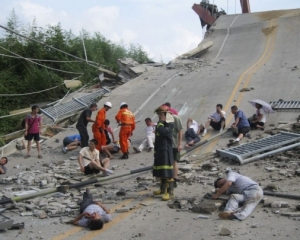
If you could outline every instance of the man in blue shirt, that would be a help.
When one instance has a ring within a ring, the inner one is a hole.
[[[238,145],[240,140],[250,131],[250,126],[246,116],[243,111],[239,110],[238,109],[235,105],[231,107],[231,111],[233,115],[234,113],[235,118],[235,122],[231,125],[231,128],[235,129],[238,131],[233,131],[233,136],[238,137],[234,140],[230,140],[230,145]]]
[[[69,152],[68,151],[76,149],[81,143],[81,139],[80,134],[76,134],[74,135],[68,136],[63,139],[63,144],[62,151],[65,153]]]

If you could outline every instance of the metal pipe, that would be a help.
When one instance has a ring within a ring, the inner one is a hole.
[[[300,142],[290,145],[286,146],[282,148],[277,149],[266,153],[260,154],[256,156],[243,160],[238,159],[240,160],[239,161],[240,165],[254,161],[266,156],[270,155],[284,151],[300,146]]]
[[[263,191],[264,195],[273,196],[285,198],[300,199],[300,195],[296,195],[290,194],[280,193],[267,191]]]
[[[13,198],[8,198],[1,200],[0,199],[0,204],[4,204],[9,203],[16,201],[19,201],[29,199],[31,198],[40,196],[56,192],[66,192],[66,190],[70,187],[67,185],[63,185],[55,188],[50,188],[39,191],[35,193],[32,193],[21,196],[11,197]]]

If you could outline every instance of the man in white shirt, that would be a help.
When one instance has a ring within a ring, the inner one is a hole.
[[[216,199],[223,193],[232,195],[230,197],[223,212],[219,213],[220,218],[224,219],[235,220],[233,219],[243,220],[247,218],[252,212],[263,197],[263,191],[260,186],[256,182],[249,178],[232,171],[229,171],[226,179],[224,178],[219,178],[213,183],[216,189],[216,193],[211,198]],[[238,206],[242,205],[242,207]]]
[[[203,137],[206,135],[208,127],[210,126],[215,130],[222,132],[225,127],[225,115],[226,115],[225,111],[222,110],[222,104],[217,104],[216,107],[216,112],[215,112],[209,116],[207,122],[206,122],[204,130],[202,136]]]
[[[89,227],[91,231],[92,230],[98,230],[103,228],[104,223],[106,223],[112,220],[112,217],[110,213],[110,210],[105,207],[102,203],[98,202],[94,202],[93,199],[92,195],[89,190],[90,189],[86,189],[86,191],[83,195],[83,200],[80,205],[80,215],[79,215],[73,220],[73,224],[78,226],[85,227]]]
[[[187,123],[187,131],[185,133],[185,137],[187,141],[187,144],[184,146],[187,147],[187,148],[192,146],[200,141],[200,136],[199,138],[200,131],[200,127],[196,121],[191,118],[188,118]]]
[[[110,161],[110,159],[106,158],[101,161],[100,162],[99,152],[96,148],[97,144],[98,144],[97,140],[93,139],[89,141],[89,146],[87,147],[82,148],[79,154],[78,160],[81,170],[85,175],[92,174],[96,174],[102,171],[104,175],[109,175],[113,173],[114,172],[108,169]]]
[[[146,126],[146,137],[139,146],[140,147],[133,147],[134,151],[138,153],[142,152],[144,148],[148,146],[149,147],[148,152],[153,151],[154,146],[153,143],[154,143],[155,137],[154,130],[155,132],[155,127],[151,119],[150,118],[146,118],[145,120]]]

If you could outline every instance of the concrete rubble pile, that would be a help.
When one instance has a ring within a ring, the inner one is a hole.
[[[205,58],[193,58],[189,59],[176,59],[168,63],[166,66],[167,69],[183,69],[187,71],[188,72],[192,72],[202,67],[210,66],[210,60],[209,60]],[[219,60],[222,61],[223,61],[223,59]]]
[[[0,199],[11,198],[41,191],[42,189],[53,188],[62,185],[67,185],[79,183],[88,179],[79,171],[79,170],[77,161],[67,159],[56,163],[43,163],[41,168],[38,170],[31,170],[34,166],[26,167],[26,171],[22,171],[14,175],[4,177],[0,180],[0,184],[3,185],[0,192]],[[85,190],[85,187],[81,189],[74,188],[69,189],[67,193],[58,192],[44,196],[34,198],[10,204],[5,204],[6,212],[10,211],[18,214],[21,216],[34,216],[40,219],[51,217],[58,217],[67,216],[72,218],[79,214],[79,205],[82,200],[82,196]],[[135,184],[129,189],[119,189],[114,185],[106,185],[98,183],[87,186],[94,197],[94,201],[100,201],[105,204],[114,204],[126,198],[139,198],[139,191],[149,189],[149,181],[153,181],[153,177],[147,177],[135,182]],[[101,177],[101,173],[88,178],[96,177]],[[112,169],[115,169],[119,166],[115,165]],[[121,208],[118,212],[122,212]]]

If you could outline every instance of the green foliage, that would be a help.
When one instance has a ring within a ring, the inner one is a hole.
[[[118,58],[130,57],[141,63],[149,61],[147,54],[140,45],[130,44],[128,48],[123,42],[116,44],[105,38],[102,34],[98,32],[91,34],[83,30],[82,36],[75,36],[71,31],[66,31],[61,28],[60,24],[44,28],[38,27],[35,18],[32,23],[25,26],[21,23],[16,15],[14,10],[11,11],[6,27],[29,38],[34,39],[82,59],[85,59],[82,38],[84,42],[87,56],[90,63],[88,64],[83,60],[77,59],[62,52],[60,52],[43,44],[27,39],[9,31],[0,40],[0,54],[10,55],[15,57],[9,57],[0,55],[0,94],[18,94],[36,92],[57,86],[55,89],[36,94],[12,97],[10,96],[0,96],[0,115],[7,115],[9,111],[21,108],[29,107],[29,105],[34,103],[52,101],[60,98],[68,91],[64,87],[63,80],[69,80],[79,76],[79,79],[85,84],[98,76],[99,72],[98,67],[101,66],[107,69],[115,72],[119,71],[117,63]],[[12,131],[21,117],[12,118],[12,117],[0,119],[0,133]],[[82,75],[56,71],[53,69],[57,69],[69,72],[82,73]],[[39,59],[29,61],[24,58]],[[52,60],[47,62],[38,60]],[[14,54],[24,57],[20,58]],[[46,66],[52,69],[48,69],[43,66]],[[42,65],[37,65],[33,61]]]

